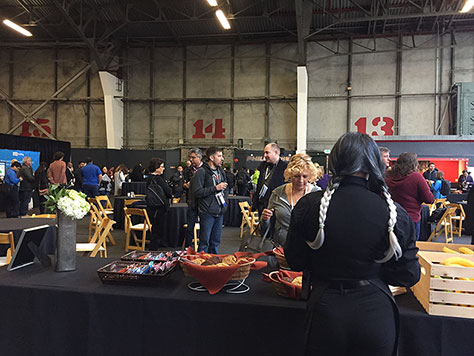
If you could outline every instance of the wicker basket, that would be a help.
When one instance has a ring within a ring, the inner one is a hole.
[[[277,249],[275,247],[273,250],[273,254],[274,253],[280,268],[288,270],[290,270],[290,268],[288,264],[284,255],[284,254],[279,253]]]
[[[241,264],[239,268],[234,273],[229,280],[242,280],[247,278],[250,272],[251,267],[252,265],[255,261],[255,259],[251,259],[251,261],[247,263],[243,264]],[[188,269],[188,264],[190,263],[186,256],[184,256],[179,259],[180,265],[182,269],[185,276],[187,277],[194,278],[189,272]]]
[[[118,272],[131,264],[131,261],[127,262],[123,261],[115,261],[97,270],[98,275],[103,283],[112,284],[131,284],[135,285],[139,284],[144,285],[158,285],[167,280],[171,273],[175,270],[176,264],[166,272],[161,274],[137,274]],[[146,262],[142,263],[135,263],[133,264],[149,265]]]
[[[296,298],[291,294],[289,292],[289,287],[280,281],[277,276],[279,272],[280,271],[273,271],[267,276],[270,278],[272,285],[274,289],[278,295],[287,298],[295,299],[299,299],[300,298]]]
[[[278,273],[278,271],[273,271],[268,275],[271,281],[272,285],[274,289],[278,295],[283,297],[290,298],[286,286],[277,279],[276,276]]]

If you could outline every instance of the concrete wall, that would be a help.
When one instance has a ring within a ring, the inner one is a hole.
[[[308,149],[319,150],[330,148],[337,138],[348,130],[355,131],[364,131],[370,135],[378,136],[393,135],[430,135],[449,134],[449,110],[448,103],[450,86],[456,82],[472,82],[474,78],[474,33],[455,34],[454,62],[451,63],[451,34],[440,36],[424,36],[404,37],[399,45],[397,38],[385,38],[365,40],[357,39],[352,41],[352,52],[348,41],[312,43],[308,44],[309,105],[308,112]],[[399,86],[400,90],[397,94],[397,77],[400,78]],[[391,119],[394,130],[390,130]],[[454,68],[451,77],[451,64]]]
[[[121,59],[125,91],[124,147],[135,149],[159,149],[181,146],[206,147],[210,145],[235,146],[241,137],[246,149],[261,149],[266,141],[277,140],[284,148],[294,150],[296,145],[296,81],[297,47],[294,43],[194,46],[170,48],[152,47],[124,48]],[[446,105],[451,82],[474,81],[474,33],[455,34],[454,67],[451,81],[451,35],[405,37],[400,44],[397,38],[359,39],[349,41],[310,42],[307,49],[309,82],[308,133],[308,150],[321,150],[330,148],[337,138],[348,130],[364,129],[368,134],[380,136],[390,134],[389,125],[393,119],[393,133],[403,135],[421,135],[448,134],[449,126]],[[0,89],[27,111],[32,110],[89,62],[90,55],[85,49],[7,49],[0,50]],[[96,67],[89,70],[35,116],[49,121],[46,125],[58,139],[71,141],[73,147],[105,147],[105,126],[101,87]],[[0,132],[6,132],[23,117],[4,102],[0,107]],[[347,77],[351,61],[351,78]],[[400,92],[396,95],[398,77]],[[34,135],[34,126],[27,133]],[[397,46],[402,48],[397,56]],[[14,134],[23,132],[21,127]],[[435,96],[436,85],[439,89]]]

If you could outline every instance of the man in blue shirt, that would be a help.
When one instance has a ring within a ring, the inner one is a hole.
[[[82,190],[87,196],[92,198],[97,196],[99,191],[99,185],[102,178],[102,173],[99,167],[93,164],[92,158],[86,158],[86,165],[81,169],[83,181]]]
[[[7,210],[6,212],[7,218],[18,218],[19,214],[19,207],[20,203],[19,198],[19,184],[22,180],[22,177],[18,177],[17,173],[21,167],[21,164],[17,161],[13,161],[10,168],[7,171],[5,177],[5,182],[8,187],[8,198],[10,202],[7,206]]]

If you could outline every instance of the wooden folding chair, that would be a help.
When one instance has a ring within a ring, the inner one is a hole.
[[[100,201],[99,197],[95,197],[97,198],[89,198],[89,201],[95,212],[98,218],[97,222],[99,225],[102,219],[102,218],[106,218],[112,213],[113,215],[113,209],[111,213],[106,210],[103,205]],[[115,239],[113,237],[110,231],[107,237],[110,241],[112,245],[116,245]],[[107,200],[108,202],[108,198],[106,196]]]
[[[15,248],[15,245],[13,232],[10,232],[6,233],[0,233],[0,244],[7,244],[11,246],[8,248],[6,256],[0,257],[0,266],[3,266],[9,264]]]
[[[442,208],[446,207],[446,198],[443,198],[439,199],[435,199],[433,203],[431,204],[424,203],[421,205],[425,205],[429,207],[430,209],[430,215],[438,208]]]
[[[124,207],[127,207],[137,202],[142,201],[141,199],[125,199],[124,202]]]
[[[125,250],[145,250],[145,244],[150,241],[146,239],[147,232],[151,232],[152,226],[147,213],[146,209],[132,208],[124,208],[125,220],[124,228],[126,235],[126,239]],[[139,216],[143,218],[143,222],[134,225],[132,220],[133,216]],[[136,245],[130,245],[130,237],[132,237]],[[137,232],[141,232],[141,238],[137,237]]]
[[[466,215],[464,210],[462,204],[448,203],[447,206],[456,208],[456,212],[455,215],[451,216],[452,228],[452,230],[453,234],[457,234],[459,236],[457,237],[461,237],[463,228],[462,226],[463,222],[465,219]]]
[[[89,243],[76,243],[76,252],[84,252],[85,256],[90,251],[90,257],[95,257],[99,252],[101,257],[107,257],[107,250],[106,241],[112,227],[115,221],[108,218],[103,218],[99,225],[95,231],[93,236]]]
[[[427,241],[430,242],[434,237],[435,239],[444,231],[446,243],[453,242],[453,235],[452,222],[451,218],[456,215],[457,207],[447,207],[446,210],[438,222],[437,222],[435,227],[431,233]],[[451,237],[448,237],[448,233],[449,235]]]
[[[252,224],[253,226],[251,215],[250,217],[251,209],[249,203],[246,201],[242,201],[244,202],[239,202],[239,206],[241,210],[242,216],[242,221],[240,227],[240,238],[242,238],[247,229],[251,234],[252,230]]]
[[[109,196],[103,195],[101,196],[96,196],[96,202],[102,206],[106,214],[113,214],[113,207],[108,197]],[[104,203],[106,204],[103,204]]]

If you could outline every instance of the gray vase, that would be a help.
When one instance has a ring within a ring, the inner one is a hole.
[[[57,214],[58,220],[57,244],[56,255],[56,271],[61,272],[72,271],[76,270],[76,234],[77,226],[76,221],[68,217],[61,213]]]

